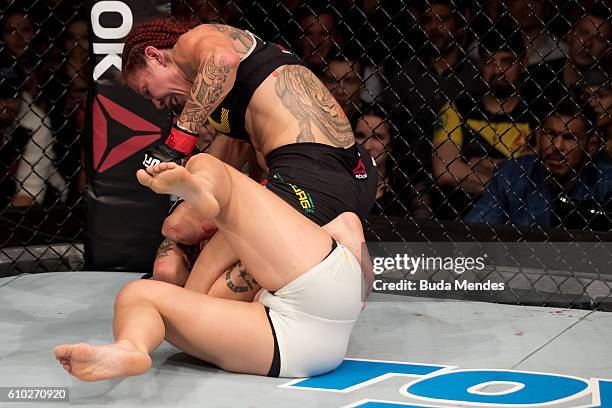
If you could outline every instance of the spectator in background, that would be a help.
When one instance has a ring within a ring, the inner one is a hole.
[[[363,67],[359,59],[350,55],[345,56],[336,55],[330,59],[328,65],[319,76],[320,79],[330,91],[343,109],[351,123],[355,121],[362,103],[360,96],[364,88],[363,79]]]
[[[420,55],[406,57],[398,71],[389,73],[386,77],[391,84],[383,99],[392,109],[394,122],[398,124],[401,133],[411,147],[415,168],[411,171],[416,172],[417,168],[429,167],[431,156],[431,140],[423,135],[431,135],[439,111],[449,100],[454,101],[460,96],[476,92],[480,85],[479,73],[477,67],[464,53],[461,44],[465,22],[464,16],[456,10],[451,0],[432,0],[427,8],[423,9],[419,21],[420,27],[425,36],[425,44],[420,47]]]
[[[0,208],[6,207],[13,199],[16,189],[15,175],[17,164],[31,135],[29,131],[20,126],[17,119],[21,108],[22,103],[19,92],[19,88],[24,81],[23,76],[19,70],[13,65],[0,67]]]
[[[519,25],[525,45],[528,66],[538,64],[545,61],[550,61],[564,59],[567,53],[568,48],[567,44],[556,37],[550,29],[551,12],[554,7],[554,3],[550,0],[502,0],[501,5],[502,9],[498,11],[504,13],[502,19],[508,16]],[[478,50],[478,41],[476,40],[470,47],[472,58],[479,59]],[[482,36],[490,29],[490,25],[486,24],[481,27],[476,27]]]
[[[0,68],[0,124],[2,137],[0,177],[2,192],[0,199],[5,205],[7,200],[15,206],[28,206],[34,203],[43,204],[49,186],[53,187],[63,200],[67,195],[66,184],[62,176],[58,173],[54,163],[53,138],[50,129],[50,119],[34,103],[30,94],[22,88],[25,81],[24,75],[14,61]]]
[[[73,202],[79,199],[82,191],[81,164],[81,150],[84,121],[81,117],[85,115],[85,102],[89,80],[92,76],[91,67],[88,57],[89,44],[87,26],[87,21],[83,16],[77,15],[68,22],[63,36],[62,47],[63,53],[66,57],[60,77],[64,85],[60,98],[61,103],[51,112],[53,132],[56,137],[55,148],[57,168],[70,185],[69,194],[69,202]]]
[[[357,49],[363,65],[363,74],[364,90],[361,96],[362,100],[369,104],[379,100],[389,83],[386,79],[386,69],[395,70],[398,59],[403,60],[412,49],[408,42],[414,38],[406,33],[406,27],[415,27],[416,2],[402,2],[394,0],[331,0],[338,11],[342,9],[342,18],[340,22],[345,35],[343,39],[342,52],[344,53],[346,46],[351,46]]]
[[[221,23],[224,17],[225,8],[226,4],[220,0],[172,0],[173,15],[177,20],[189,22],[195,20],[198,24],[215,22],[217,23]]]
[[[297,35],[295,48],[298,52],[298,55],[311,70],[316,74],[320,74],[323,70],[331,55],[336,53],[338,44],[342,41],[342,35],[338,27],[335,13],[329,9],[322,9],[316,10],[309,7],[302,8],[296,17],[296,21],[300,27],[300,31]]]
[[[402,158],[402,142],[393,134],[394,130],[387,118],[386,110],[373,105],[363,107],[363,113],[357,121],[354,130],[356,141],[369,151],[376,163],[379,177],[375,204],[370,214],[381,214],[395,216],[419,218],[431,218],[430,201],[424,183],[420,183],[414,187],[408,182],[408,178],[398,164]]]
[[[569,59],[554,60],[543,64],[531,70],[531,80],[528,87],[534,94],[530,96],[532,107],[542,116],[553,110],[556,103],[568,95],[568,90],[571,90],[583,80],[585,74],[592,69],[610,70],[606,63],[610,57],[610,43],[612,39],[612,24],[610,20],[610,10],[607,5],[597,4],[588,13],[577,19],[567,37]]]
[[[5,55],[2,57],[24,65],[32,65],[32,43],[34,38],[35,30],[33,20],[27,16],[23,10],[15,5],[11,5],[7,9],[3,10],[2,17],[2,36],[4,47],[4,51]]]
[[[610,221],[610,200],[612,196],[612,163],[608,160],[591,160],[591,155],[597,150],[599,139],[595,131],[595,114],[588,105],[581,109],[580,104],[565,97],[544,120],[535,133],[537,155],[530,155],[506,161],[492,180],[483,196],[465,218],[466,223],[511,224],[519,226],[581,228],[597,230],[611,230]]]
[[[551,10],[554,6],[551,0],[505,0],[505,5],[511,17],[519,23],[526,49],[527,65],[533,65],[545,61],[564,59],[567,52],[567,44],[557,38],[549,29],[547,24],[550,19]]]
[[[534,118],[522,97],[519,88],[520,81],[525,69],[525,48],[520,32],[513,26],[506,22],[497,25],[480,40],[481,78],[488,88],[482,96],[478,94],[462,95],[442,109],[433,138],[432,170],[441,195],[437,197],[434,206],[438,217],[446,219],[456,219],[463,216],[489,180],[498,162],[503,159],[515,157],[531,152],[527,142],[527,136],[533,131]]]
[[[591,70],[584,75],[584,80],[581,89],[582,97],[591,107],[597,115],[597,127],[599,135],[605,143],[604,148],[605,154],[612,159],[612,82],[609,74],[601,70]]]

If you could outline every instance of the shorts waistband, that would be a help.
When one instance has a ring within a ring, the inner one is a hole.
[[[265,160],[274,160],[275,158],[284,154],[293,153],[301,153],[312,152],[321,153],[321,151],[332,153],[342,153],[347,154],[357,153],[357,145],[356,143],[346,148],[333,146],[321,143],[313,142],[302,142],[298,143],[292,143],[281,146],[274,149],[268,153]]]

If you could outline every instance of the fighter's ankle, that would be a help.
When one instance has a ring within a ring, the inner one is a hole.
[[[148,350],[147,349],[144,345],[140,345],[128,339],[116,339],[115,344],[120,346],[124,348],[130,349],[134,351],[138,351],[143,352],[148,354]]]

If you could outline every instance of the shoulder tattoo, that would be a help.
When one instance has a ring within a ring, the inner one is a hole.
[[[232,40],[235,49],[241,56],[245,54],[251,47],[253,43],[253,38],[244,31],[231,26],[224,25],[218,24],[211,24],[210,26],[217,31],[226,35]]]
[[[354,140],[352,129],[344,111],[328,90],[310,70],[300,65],[289,65],[284,67],[276,78],[275,91],[285,107],[298,122],[300,131],[296,138],[296,142],[314,142],[315,138],[312,129],[313,123],[321,133],[337,147],[345,147],[351,145]]]

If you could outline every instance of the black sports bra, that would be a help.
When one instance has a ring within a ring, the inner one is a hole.
[[[303,64],[298,57],[281,46],[276,44],[264,41],[250,33],[256,43],[252,51],[239,65],[234,86],[215,111],[212,112],[208,119],[209,123],[218,131],[236,139],[250,142],[250,137],[245,128],[245,118],[247,107],[254,92],[265,79],[277,68],[283,65],[290,65]]]

